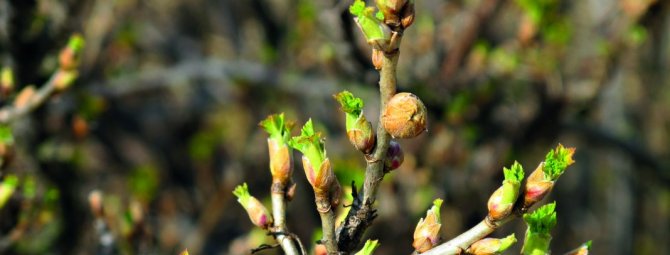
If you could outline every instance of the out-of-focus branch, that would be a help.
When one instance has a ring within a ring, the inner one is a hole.
[[[52,75],[46,83],[38,90],[33,92],[31,87],[26,87],[19,95],[13,104],[0,108],[0,124],[6,124],[17,118],[25,115],[44,103],[49,97],[55,93],[63,90],[70,86],[78,76],[77,68],[79,55],[84,44],[83,39],[78,35],[74,35],[70,39],[67,45],[59,54],[59,67]]]

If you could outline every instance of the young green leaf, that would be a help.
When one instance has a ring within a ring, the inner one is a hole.
[[[560,177],[568,166],[574,163],[573,156],[575,152],[575,148],[565,148],[561,143],[553,150],[549,151],[545,158],[543,170],[546,176],[549,180],[554,181]]]
[[[289,142],[289,146],[299,151],[308,158],[315,170],[315,171],[319,171],[322,164],[326,157],[326,153],[324,143],[321,137],[320,133],[316,133],[314,130],[313,124],[311,119],[309,119],[302,128],[300,136],[296,136],[291,138]]]
[[[504,167],[503,169],[505,180],[512,181],[521,182],[523,179],[525,174],[522,165],[516,161],[515,161],[511,167],[509,169]]]

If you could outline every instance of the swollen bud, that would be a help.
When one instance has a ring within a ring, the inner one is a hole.
[[[403,162],[404,160],[404,154],[400,145],[400,144],[393,140],[391,140],[388,147],[387,152],[384,163],[384,173],[387,173],[398,168]]]
[[[59,55],[59,60],[60,68],[63,70],[69,71],[77,68],[81,51],[84,46],[84,39],[78,34],[74,34],[76,35],[71,36],[66,47],[62,49]]]
[[[314,190],[317,209],[321,212],[326,212],[339,204],[339,199],[341,192],[341,187],[334,173],[329,160],[326,155],[324,143],[319,133],[315,133],[311,119],[303,126],[300,136],[293,137],[289,142],[290,146],[302,152],[302,161],[304,170],[307,178]]]
[[[525,186],[524,199],[524,208],[529,208],[536,203],[541,200],[550,192],[554,185],[554,181],[548,180],[547,179],[543,170],[542,171],[544,163],[540,163],[540,164],[531,174],[528,178]]]
[[[384,128],[393,138],[412,138],[417,136],[426,130],[427,122],[426,118],[427,111],[425,106],[417,96],[413,94],[403,92],[395,95],[388,101],[384,108],[381,120]]]
[[[345,112],[346,126],[347,135],[350,141],[357,149],[366,154],[369,154],[375,146],[376,137],[371,124],[365,117],[362,110],[364,103],[361,99],[356,97],[350,92],[345,90],[333,96],[341,104],[341,110]]]
[[[272,217],[266,207],[257,199],[249,194],[248,187],[246,183],[241,184],[234,189],[233,194],[238,198],[238,202],[245,208],[249,217],[253,224],[264,229],[266,229],[272,225],[273,221]]]
[[[415,13],[414,4],[412,0],[411,2],[407,3],[405,7],[404,7],[402,11],[401,22],[402,28],[405,29],[412,25],[414,21],[415,15]]]
[[[531,255],[548,254],[549,250],[549,244],[552,238],[550,232],[555,226],[557,222],[556,220],[555,203],[547,204],[537,209],[531,213],[524,214],[523,218],[528,226],[526,233],[522,250],[522,254],[527,255]]]
[[[467,250],[467,254],[478,255],[494,255],[501,254],[515,243],[517,242],[514,234],[512,234],[502,239],[492,238],[485,238],[476,242],[470,246]]]
[[[375,48],[380,50],[387,49],[390,44],[392,32],[388,26],[382,22],[385,18],[385,14],[382,12],[375,13],[374,7],[366,7],[364,0],[356,0],[349,8],[350,13],[356,16],[354,19],[359,28],[365,36],[368,43]]]
[[[502,219],[510,214],[519,195],[519,189],[524,176],[524,172],[522,166],[517,162],[515,162],[510,169],[506,168],[502,168],[506,179],[502,182],[502,186],[495,191],[490,198],[487,205],[491,219],[496,220]]]
[[[562,175],[567,167],[574,163],[573,156],[576,148],[567,148],[560,144],[555,149],[550,151],[546,156],[544,161],[532,172],[527,181],[525,188],[524,207],[528,208],[545,197],[552,189],[556,180]]]
[[[433,206],[429,209],[425,218],[420,219],[420,220],[416,227],[413,238],[413,243],[412,245],[418,253],[424,252],[434,247],[438,243],[439,239],[439,233],[441,225],[440,212],[440,207],[442,203],[442,199],[436,199]]]
[[[269,135],[269,138],[267,139],[270,162],[270,169],[274,183],[278,184],[282,187],[286,188],[290,181],[292,173],[292,149],[289,147],[288,142],[290,138],[290,131],[293,126],[293,124],[284,120],[284,113],[269,116],[258,125],[264,128]]]

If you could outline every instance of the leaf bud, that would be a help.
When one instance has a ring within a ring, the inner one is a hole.
[[[398,168],[403,162],[404,160],[404,154],[401,147],[399,143],[393,140],[391,140],[388,147],[387,152],[384,163],[384,172],[387,173]]]
[[[502,183],[501,187],[494,192],[490,198],[487,204],[489,212],[489,216],[494,220],[499,220],[509,215],[512,211],[515,203],[519,195],[519,189],[524,176],[523,168],[517,161],[509,168],[503,168],[505,179]]]
[[[266,207],[257,199],[249,194],[248,187],[246,183],[241,184],[243,185],[239,185],[234,189],[233,194],[238,198],[238,202],[243,206],[247,213],[250,219],[253,224],[264,229],[266,229],[272,225],[273,221],[272,217]]]
[[[485,238],[476,242],[470,246],[467,250],[467,254],[478,255],[494,255],[501,254],[515,243],[517,242],[514,234],[512,234],[502,239],[494,238]]]
[[[440,212],[440,207],[442,203],[442,199],[436,199],[433,206],[427,212],[426,217],[421,219],[417,225],[413,237],[413,246],[417,252],[421,253],[426,251],[434,247],[439,241],[439,233],[441,225]]]
[[[427,111],[425,106],[416,95],[404,92],[395,95],[387,102],[383,110],[381,121],[384,128],[393,138],[412,138],[417,136],[427,129]]]
[[[267,139],[270,162],[270,169],[274,183],[276,183],[285,188],[289,183],[291,178],[293,161],[292,156],[292,150],[288,143],[290,139],[290,131],[294,124],[285,121],[283,113],[269,116],[258,125],[264,128],[269,135],[269,138]]]
[[[66,47],[60,52],[59,56],[59,60],[60,68],[63,70],[69,71],[77,68],[81,51],[84,46],[84,40],[82,36],[78,34],[74,34],[76,35],[71,36]]]
[[[346,127],[347,135],[350,141],[357,149],[366,154],[369,154],[375,146],[376,137],[371,124],[365,117],[362,110],[364,103],[361,99],[356,97],[350,92],[345,90],[333,96],[340,103],[342,111],[345,111]]]

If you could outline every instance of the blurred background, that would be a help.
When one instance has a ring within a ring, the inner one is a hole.
[[[375,126],[379,110],[376,72],[370,63],[370,50],[347,10],[351,1],[272,0],[0,0],[0,64],[13,68],[17,91],[29,84],[43,85],[57,66],[57,54],[72,33],[81,33],[86,41],[76,83],[25,117],[11,123],[12,142],[0,173],[0,179],[16,178],[19,186],[0,210],[0,254],[176,254],[187,247],[192,254],[249,254],[249,249],[275,241],[253,226],[231,192],[234,186],[247,181],[252,194],[269,204],[270,177],[265,133],[256,125],[269,114],[283,112],[300,126],[310,117],[327,138],[326,147],[341,184],[362,184],[365,160],[348,142],[344,129],[344,116],[332,95],[346,88],[365,100],[365,113]],[[410,254],[413,229],[435,198],[444,198],[442,237],[447,241],[480,221],[486,214],[486,200],[502,181],[502,168],[518,160],[529,174],[558,143],[577,148],[576,163],[565,172],[546,201],[557,201],[558,225],[553,231],[552,251],[559,255],[593,239],[593,254],[670,254],[670,94],[670,1],[642,0],[416,0],[416,20],[403,37],[398,72],[398,90],[416,93],[429,109],[429,132],[411,140],[400,141],[405,153],[405,164],[384,178],[378,201],[379,216],[365,238],[381,239],[377,254]],[[318,215],[300,164],[294,164],[298,192],[288,208],[289,228],[302,238],[309,250],[320,236]],[[495,232],[493,236],[523,235],[526,226],[518,219]],[[96,217],[90,210],[88,196],[96,189],[101,195],[105,215]],[[5,106],[13,96],[2,96]],[[509,254],[520,251],[518,243]],[[279,254],[276,249],[261,254]]]

